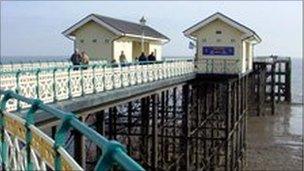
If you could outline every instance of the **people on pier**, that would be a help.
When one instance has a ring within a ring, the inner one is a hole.
[[[154,52],[150,52],[152,53],[148,56],[148,61],[152,61],[150,62],[156,61],[156,56],[155,58]]]
[[[119,60],[121,64],[125,63],[126,61],[126,57],[123,50],[122,52],[121,50],[121,53],[119,57]]]
[[[75,50],[70,59],[74,67],[73,70],[78,70],[78,67],[81,63],[81,58],[82,58],[80,53],[79,53],[78,49],[75,49]]]
[[[88,65],[89,63],[89,57],[84,50],[83,52],[82,50],[81,55],[81,64],[84,65]],[[87,66],[84,66],[83,69],[87,69]]]
[[[139,63],[145,63],[147,61],[147,57],[145,56],[144,52],[142,52],[138,59]]]

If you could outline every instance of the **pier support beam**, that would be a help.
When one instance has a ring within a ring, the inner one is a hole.
[[[182,125],[181,144],[181,151],[183,154],[183,156],[181,160],[181,169],[184,170],[190,170],[190,153],[189,134],[189,129],[190,131],[189,124],[189,117],[190,113],[189,108],[189,85],[187,84],[182,87],[182,98],[183,96],[182,106],[183,110],[182,115]]]
[[[74,157],[77,162],[78,163],[79,163],[82,168],[86,168],[86,152],[85,141],[85,137],[79,132],[75,130],[74,131]],[[79,119],[82,123],[84,120],[84,118],[83,117],[79,117]]]

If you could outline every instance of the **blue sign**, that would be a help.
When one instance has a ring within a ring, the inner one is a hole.
[[[234,47],[217,46],[216,46],[206,46],[202,48],[203,52],[203,55],[215,55],[230,56],[234,55]]]

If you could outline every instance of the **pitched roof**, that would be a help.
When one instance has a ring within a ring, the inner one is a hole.
[[[209,23],[217,19],[219,19],[230,25],[235,28],[246,33],[255,38],[259,41],[261,41],[261,39],[256,33],[256,32],[240,23],[219,12],[218,12],[214,14],[201,21],[197,23],[191,27],[187,29],[183,32],[186,36],[190,36],[191,34],[192,33],[203,27]]]
[[[142,35],[142,26],[139,24],[123,20],[113,18],[105,16],[94,14],[96,17],[120,31],[126,34]],[[144,26],[144,35],[147,36],[157,38],[165,39],[169,39],[169,38],[152,28],[148,26]]]
[[[74,31],[83,25],[92,20],[103,26],[116,34],[124,35],[129,36],[135,35],[136,36],[141,36],[142,34],[142,26],[139,24],[123,20],[113,18],[96,14],[91,14],[80,21],[63,32],[63,34],[67,36],[71,34]],[[144,32],[144,36],[158,39],[162,39],[169,40],[169,38],[152,28],[148,26],[143,26]]]

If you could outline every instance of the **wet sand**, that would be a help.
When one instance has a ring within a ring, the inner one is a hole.
[[[248,116],[247,133],[247,148],[246,157],[247,165],[244,169],[249,170],[302,170],[303,166],[302,160],[303,156],[303,148],[302,123],[303,105],[281,105],[277,107],[276,116]]]

